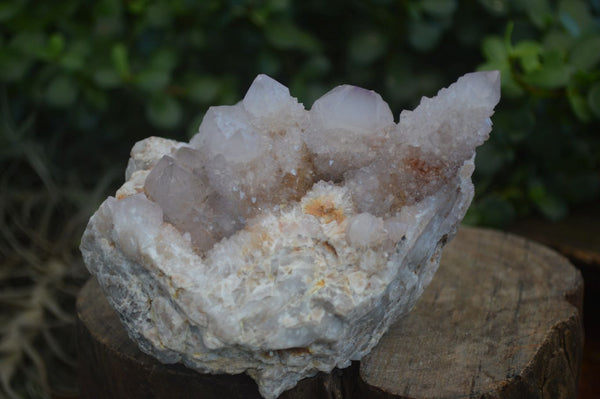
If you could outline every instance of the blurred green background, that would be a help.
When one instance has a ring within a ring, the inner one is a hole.
[[[388,101],[397,118],[402,109],[415,107],[422,95],[431,96],[463,74],[478,69],[499,69],[502,73],[502,98],[495,114],[492,137],[478,152],[475,179],[477,194],[465,222],[502,228],[519,219],[534,215],[558,221],[580,205],[599,200],[600,191],[600,0],[513,0],[343,0],[267,1],[235,0],[175,1],[107,0],[91,2],[79,0],[45,1],[0,1],[0,377],[0,397],[72,397],[76,394],[74,332],[74,296],[86,277],[77,248],[86,221],[102,200],[122,183],[129,150],[135,142],[152,134],[186,141],[195,132],[207,107],[239,101],[257,73],[266,73],[290,87],[291,93],[309,108],[314,100],[337,84],[348,83],[376,90]]]

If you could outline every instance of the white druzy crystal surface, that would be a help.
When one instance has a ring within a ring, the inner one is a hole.
[[[391,324],[411,309],[437,270],[443,245],[453,236],[473,197],[472,175],[476,148],[487,139],[492,125],[490,118],[500,95],[499,72],[469,73],[431,99],[424,97],[416,110],[402,112],[397,124],[387,103],[375,92],[348,85],[338,86],[317,100],[309,112],[293,97],[285,86],[262,74],[257,77],[242,101],[235,105],[212,107],[207,112],[197,134],[187,143],[152,137],[137,143],[132,149],[125,182],[114,197],[109,197],[93,215],[82,239],[81,248],[86,265],[97,278],[130,335],[142,349],[166,363],[181,362],[204,373],[247,373],[255,379],[264,398],[274,398],[303,378],[359,360],[373,348]]]

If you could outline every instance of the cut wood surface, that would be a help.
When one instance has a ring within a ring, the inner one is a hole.
[[[444,252],[441,266],[428,289],[411,313],[392,328],[379,344],[361,363],[361,377],[366,385],[377,387],[381,398],[464,398],[468,397],[513,398],[575,398],[581,357],[582,333],[580,312],[582,299],[582,281],[579,273],[565,258],[546,248],[520,238],[492,231],[465,228]]]
[[[581,360],[582,334],[581,320],[582,282],[580,274],[565,258],[546,248],[527,240],[495,231],[463,227],[445,250],[440,267],[431,284],[410,314],[395,324],[368,356],[348,369],[324,373],[302,381],[293,389],[284,393],[281,398],[491,398],[575,398]],[[260,398],[256,384],[246,375],[203,375],[179,365],[164,365],[140,351],[127,335],[94,279],[90,279],[78,297],[79,378],[82,398]]]
[[[579,388],[579,399],[595,399],[600,398],[600,334],[600,202],[595,202],[574,208],[567,218],[557,221],[550,221],[535,217],[522,220],[511,226],[509,231],[541,243],[555,249],[570,259],[573,264],[581,270],[584,280],[584,324],[585,334],[582,365],[582,370]]]

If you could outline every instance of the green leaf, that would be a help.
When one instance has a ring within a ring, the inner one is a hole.
[[[569,57],[570,64],[577,69],[585,71],[588,71],[595,67],[600,61],[600,36],[592,36],[579,42],[573,49]]]
[[[423,11],[431,15],[444,18],[445,17],[451,17],[455,10],[456,10],[457,4],[456,0],[423,0],[418,3]]]
[[[492,61],[506,62],[508,58],[508,53],[506,49],[505,44],[503,39],[497,36],[485,37],[482,43],[482,51],[484,55],[487,60]]]
[[[280,12],[284,13],[286,12],[290,12],[292,7],[292,1],[290,0],[268,0],[266,3],[271,12]]]
[[[135,76],[135,84],[142,89],[148,92],[156,92],[162,90],[170,81],[171,77],[169,72],[165,70],[159,69],[149,69],[142,72]]]
[[[93,14],[103,17],[116,17],[120,16],[122,12],[122,8],[121,1],[117,0],[101,0],[94,5],[94,10]]]
[[[105,109],[108,104],[108,97],[107,92],[93,87],[85,87],[82,89],[82,93],[86,100],[96,108],[101,110]]]
[[[49,105],[59,107],[66,107],[73,104],[77,96],[77,87],[72,78],[64,75],[59,75],[52,80],[47,87],[45,93],[45,98]]]
[[[563,219],[568,213],[568,207],[564,199],[554,196],[550,195],[545,197],[536,203],[537,207],[544,216],[550,220],[557,221]]]
[[[587,84],[578,81],[578,79],[571,79],[567,87],[566,94],[571,108],[578,119],[584,122],[588,122],[592,116],[591,111],[588,105],[587,101],[582,92],[586,89]]]
[[[523,69],[526,74],[530,73],[539,69],[540,69],[541,64],[538,56],[536,55],[527,55],[522,57],[521,56],[520,62]]]
[[[48,55],[52,58],[57,58],[62,52],[65,46],[65,43],[63,35],[59,33],[54,33],[56,34],[51,35],[48,41]]]
[[[106,89],[110,89],[118,87],[122,84],[122,79],[113,68],[107,67],[99,67],[93,74],[93,79],[96,84],[100,87]]]
[[[61,57],[59,61],[60,65],[62,65],[65,69],[73,71],[79,70],[83,67],[85,62],[83,58],[80,54],[73,52],[68,52]]]
[[[510,65],[507,59],[500,62],[491,62],[485,63],[477,67],[477,71],[491,71],[496,70],[500,71],[501,75],[501,79],[502,95],[511,98],[516,98],[520,97],[525,94],[525,93],[521,86],[514,80],[511,69]]]
[[[217,77],[209,76],[201,76],[193,79],[188,86],[187,94],[190,99],[202,105],[210,104],[214,100],[215,100],[221,88],[221,85]]]
[[[313,36],[293,25],[291,21],[286,21],[284,22],[274,22],[265,26],[265,35],[268,42],[274,47],[283,50],[288,50],[293,49],[300,50],[311,53],[320,51],[320,46],[318,41]]]
[[[171,129],[176,127],[180,124],[182,117],[182,111],[180,105],[174,98],[166,96],[157,96],[148,102],[146,110],[147,117],[152,124],[159,128]]]
[[[479,3],[483,5],[487,10],[489,12],[493,15],[501,16],[506,14],[509,9],[509,0],[479,0]]]
[[[26,57],[15,54],[7,49],[0,49],[0,80],[6,82],[15,82],[21,80],[26,74],[32,62]]]
[[[129,62],[128,57],[128,53],[127,49],[125,45],[121,43],[116,43],[118,44],[114,44],[111,50],[111,58],[115,69],[121,78],[126,79],[129,77],[130,73]]]
[[[600,119],[600,82],[596,82],[590,89],[588,93],[588,98],[587,98],[589,106],[592,111],[596,117]]]
[[[586,100],[581,94],[574,90],[567,90],[567,98],[571,107],[571,108],[579,120],[586,122],[590,120],[591,116],[590,109]]]
[[[549,193],[544,185],[539,180],[535,180],[530,183],[528,191],[528,195],[538,210],[547,218],[551,220],[558,220],[564,217],[568,212],[568,207],[563,199]]]
[[[164,3],[160,2],[154,2],[146,7],[146,21],[148,25],[154,28],[163,28],[168,27],[171,22],[172,16],[172,12],[169,6],[168,7],[168,2]]]
[[[79,39],[70,42],[67,48],[59,58],[59,64],[68,70],[73,71],[81,70],[84,66],[92,44],[85,40]]]
[[[326,56],[317,55],[312,57],[307,61],[305,62],[300,71],[299,74],[311,80],[315,81],[322,77],[331,70],[331,65],[329,60]]]
[[[201,29],[195,28],[191,28],[187,34],[187,37],[189,45],[193,48],[201,48],[205,46],[206,45],[206,41],[205,32],[204,33]]]
[[[355,62],[360,65],[367,65],[373,62],[382,56],[385,52],[387,48],[387,43],[386,38],[376,31],[368,31],[353,37],[350,41],[349,46],[349,57]]]
[[[542,50],[541,44],[535,41],[527,40],[523,40],[525,41],[521,41],[514,45],[510,53],[512,56],[519,57],[535,55],[539,55]]]
[[[504,36],[505,47],[510,54],[512,51],[512,36],[514,28],[514,21],[510,20],[508,21],[505,31]]]
[[[40,32],[30,31],[25,31],[17,34],[12,40],[10,46],[23,54],[36,58],[44,58],[46,55],[46,40],[44,34]]]
[[[541,66],[539,56],[542,51],[542,48],[540,44],[534,41],[523,41],[516,44],[513,48],[511,52],[511,56],[517,57],[525,73],[527,74],[539,69]]]
[[[553,13],[548,0],[529,0],[522,2],[522,4],[526,11],[529,18],[537,28],[542,29],[549,25],[553,19]]]
[[[256,25],[260,27],[263,27],[268,21],[269,16],[269,12],[267,9],[263,8],[261,9],[255,9],[250,11],[249,16],[250,20]]]
[[[556,29],[548,32],[543,40],[543,46],[546,51],[550,51],[553,50],[558,51],[566,55],[572,47],[574,38],[562,30]]]
[[[581,32],[578,24],[577,23],[570,14],[566,13],[560,13],[559,16],[560,21],[565,29],[573,37],[577,37],[579,36]]]
[[[133,14],[140,14],[144,11],[147,6],[148,2],[148,0],[131,0],[127,2],[127,4],[128,10]]]
[[[160,69],[166,71],[171,71],[177,64],[177,54],[174,50],[166,48],[162,48],[152,55],[150,62],[151,67],[155,69]]]
[[[553,52],[544,55],[541,67],[538,69],[524,76],[524,80],[528,83],[536,87],[543,89],[557,89],[565,86],[569,80],[571,75],[571,68],[565,63],[560,54]]]
[[[563,26],[573,37],[577,37],[590,31],[597,29],[597,23],[594,19],[589,9],[588,3],[580,0],[563,0],[559,3],[558,10],[559,19]]]
[[[23,3],[18,1],[4,1],[0,2],[0,22],[4,22],[9,20],[17,14],[21,9]]]

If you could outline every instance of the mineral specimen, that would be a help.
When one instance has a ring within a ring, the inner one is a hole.
[[[443,246],[454,234],[472,199],[475,148],[486,140],[492,127],[490,118],[500,94],[498,71],[467,74],[432,98],[423,98],[415,111],[403,111],[397,124],[387,104],[373,91],[346,85],[335,88],[316,101],[309,112],[290,95],[286,87],[264,75],[257,76],[241,103],[209,108],[197,133],[188,144],[152,137],[137,143],[132,150],[124,185],[103,203],[91,219],[82,239],[81,248],[87,268],[95,275],[129,333],[142,350],[167,363],[179,362],[204,373],[247,373],[255,379],[264,398],[274,398],[306,376],[346,366],[370,352],[391,324],[409,312],[435,273]]]

